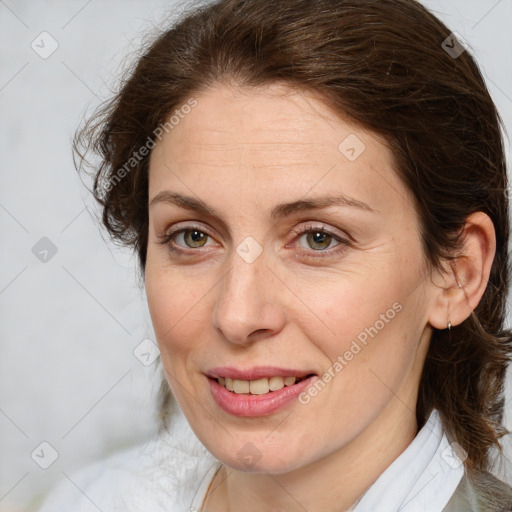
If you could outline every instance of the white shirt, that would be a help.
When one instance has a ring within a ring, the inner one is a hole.
[[[196,512],[200,510],[209,485],[220,463],[198,440],[180,410],[173,418],[169,431],[144,444],[122,451],[71,474],[63,476],[63,480],[46,499],[39,512],[136,512]],[[464,468],[457,454],[451,448],[444,432],[438,412],[434,410],[425,424],[411,443],[364,493],[350,510],[356,512],[441,512],[452,496],[464,473]]]

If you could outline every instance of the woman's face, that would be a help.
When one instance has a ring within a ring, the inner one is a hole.
[[[424,266],[417,219],[411,197],[395,173],[391,153],[378,137],[335,115],[317,97],[275,84],[263,88],[243,89],[219,85],[195,96],[194,108],[182,109],[178,124],[158,142],[151,155],[149,186],[149,235],[145,280],[150,312],[168,382],[193,431],[212,454],[231,467],[246,471],[288,472],[355,445],[371,431],[393,436],[391,425],[414,421],[418,384],[431,332],[428,322],[434,291]],[[283,378],[312,376],[293,385]],[[214,377],[235,378],[233,392],[229,379],[219,383]]]

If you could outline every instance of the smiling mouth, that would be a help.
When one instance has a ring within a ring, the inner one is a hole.
[[[292,386],[314,375],[315,374],[309,374],[302,377],[295,377],[291,376],[287,377],[275,376],[268,378],[262,378],[255,380],[242,380],[225,377],[219,377],[214,380],[226,389],[236,394],[242,394],[261,395],[271,393],[288,386]]]

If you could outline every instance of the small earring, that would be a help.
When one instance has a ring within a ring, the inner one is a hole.
[[[450,319],[447,324],[447,327],[450,332],[452,325]]]

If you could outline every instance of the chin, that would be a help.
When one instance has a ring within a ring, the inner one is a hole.
[[[245,439],[241,436],[235,441],[223,446],[209,440],[203,443],[208,450],[219,460],[224,464],[235,470],[247,473],[258,473],[285,474],[300,468],[309,462],[309,457],[304,453],[303,448],[291,445],[283,440],[284,447],[275,443],[263,445],[264,441],[258,442],[255,438],[254,434],[248,434]]]

